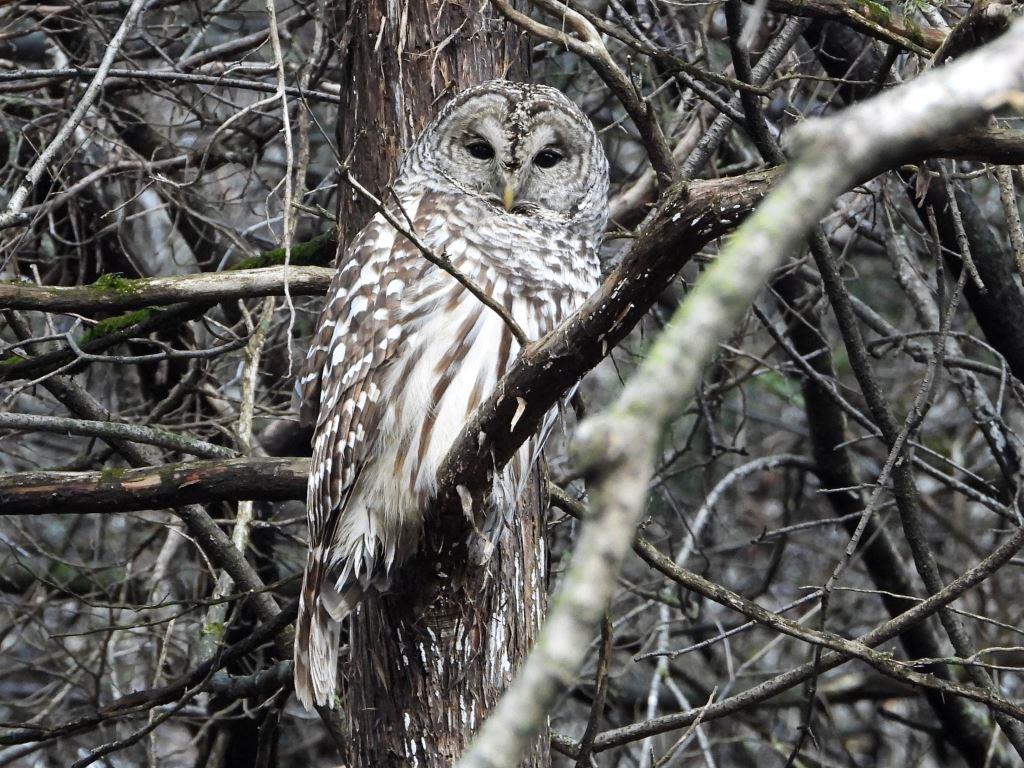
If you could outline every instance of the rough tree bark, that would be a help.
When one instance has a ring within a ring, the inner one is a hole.
[[[341,41],[341,101],[336,131],[340,156],[355,178],[381,198],[401,156],[436,111],[455,93],[490,78],[523,79],[527,65],[527,48],[519,32],[489,10],[486,4],[459,3],[448,0],[373,0],[363,3],[348,3],[337,22]],[[340,241],[346,242],[361,229],[374,212],[371,204],[354,193],[339,195]]]
[[[349,657],[342,661],[341,705],[351,730],[350,766],[451,766],[519,667],[531,645],[544,612],[547,567],[538,483],[523,506],[506,514],[509,523],[487,564],[470,563],[464,544],[465,533],[429,529],[419,557],[396,576],[390,595],[366,602],[349,621]],[[343,44],[340,120],[336,130],[340,154],[353,176],[384,199],[398,160],[433,114],[457,91],[491,78],[523,79],[527,49],[517,31],[491,15],[487,6],[432,0],[375,1],[349,5],[338,22]],[[341,194],[339,204],[339,243],[348,243],[373,212],[371,205],[357,195]],[[542,768],[550,763],[546,732],[537,737],[528,765]]]

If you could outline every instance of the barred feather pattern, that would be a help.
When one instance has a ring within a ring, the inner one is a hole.
[[[340,623],[368,590],[386,591],[391,570],[415,552],[440,465],[471,413],[491,392],[520,350],[505,322],[444,271],[425,259],[418,248],[378,214],[358,236],[340,262],[299,382],[302,418],[315,424],[307,509],[310,545],[301,598],[295,644],[296,696],[306,706],[333,706]],[[537,210],[528,215],[510,213],[483,194],[474,194],[437,167],[430,126],[408,154],[395,185],[397,202],[391,209],[429,249],[446,254],[456,269],[505,307],[530,339],[540,338],[573,311],[596,289],[599,272],[597,253],[605,219],[607,167],[595,134],[592,139],[599,152],[596,187],[584,192],[598,202],[565,215]],[[442,125],[454,110],[471,108],[474,92],[506,98],[511,111],[524,103],[524,88],[570,112],[593,133],[588,121],[563,97],[538,87],[489,82],[458,97],[431,125]],[[527,473],[532,455],[526,447],[497,479],[498,491],[512,496]]]

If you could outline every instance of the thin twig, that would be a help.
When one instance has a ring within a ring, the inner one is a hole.
[[[175,71],[108,68],[105,73],[108,82],[120,78],[124,79],[213,86],[220,88],[234,88],[274,94],[281,93],[278,84],[240,78]],[[83,67],[71,69],[65,68],[28,70],[0,71],[0,82],[15,82],[37,80],[53,80],[76,79],[98,74],[100,68]],[[284,93],[288,96],[299,97],[318,102],[340,104],[342,99],[335,94],[314,90],[307,90],[292,86],[285,86]]]
[[[3,412],[0,416],[0,429],[13,429],[125,440],[163,448],[205,458],[233,458],[238,454],[232,449],[157,428],[109,421],[96,421],[72,418]]]
[[[591,753],[594,739],[597,735],[603,712],[608,683],[608,675],[611,651],[613,646],[613,628],[610,614],[606,613],[601,626],[601,638],[595,670],[595,689],[586,726],[580,741],[580,749],[576,759],[575,768],[590,768]]]
[[[1006,221],[1010,242],[1018,272],[1022,280],[1024,280],[1024,231],[1022,227],[1012,173],[1009,167],[1000,165],[995,167],[995,174],[1000,192],[1000,198]]]

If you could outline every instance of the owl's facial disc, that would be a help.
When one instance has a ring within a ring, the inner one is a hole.
[[[536,90],[527,98],[499,91],[479,93],[465,103],[458,104],[439,126],[440,172],[464,190],[479,195],[494,205],[514,214],[537,215],[552,213],[567,217],[573,217],[588,194],[601,180],[604,166],[594,154],[601,151],[592,126],[564,96],[548,89]]]

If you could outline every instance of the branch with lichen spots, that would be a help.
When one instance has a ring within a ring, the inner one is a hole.
[[[0,308],[83,313],[131,310],[183,302],[217,302],[233,299],[283,294],[286,276],[291,295],[325,294],[333,273],[332,269],[315,269],[333,264],[337,246],[336,234],[333,230],[292,246],[286,275],[285,270],[285,249],[279,248],[245,259],[223,272],[156,278],[130,279],[111,274],[104,275],[90,285],[66,287],[39,286],[16,282],[0,282]]]

